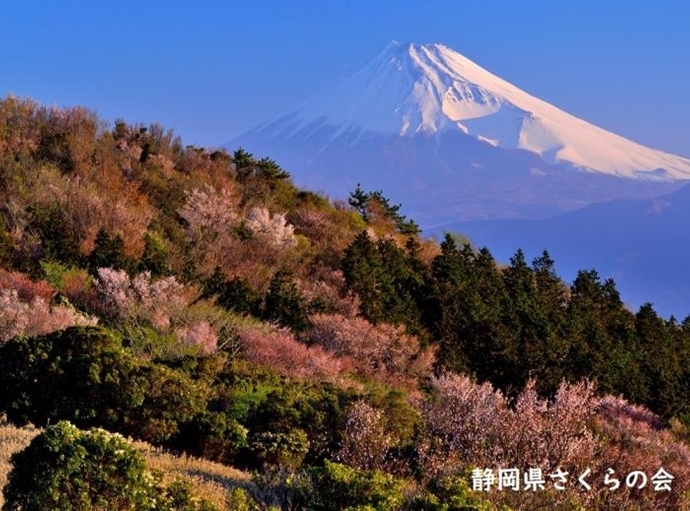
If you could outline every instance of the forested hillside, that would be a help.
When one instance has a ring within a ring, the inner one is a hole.
[[[129,451],[98,428],[252,473],[253,480],[223,504],[230,509],[402,509],[425,510],[498,509],[690,509],[690,320],[662,319],[649,304],[633,312],[624,307],[614,283],[585,268],[570,285],[559,278],[548,252],[531,262],[518,250],[507,267],[498,266],[487,249],[477,250],[449,235],[441,243],[420,237],[417,226],[379,191],[354,190],[345,202],[294,187],[288,172],[268,157],[188,146],[163,127],[104,121],[86,108],[50,108],[12,96],[0,101],[0,413],[10,424],[48,427],[14,463],[5,492],[5,509],[97,509],[95,482],[78,474],[91,458],[81,457],[70,477],[83,483],[72,502],[57,504],[61,486],[46,490],[43,503],[31,508],[25,494],[31,466],[63,470],[48,454],[67,444],[112,454]],[[196,488],[180,485],[110,499],[106,509],[129,509],[134,501],[155,510],[178,497],[177,509],[214,509],[219,505],[192,496]],[[517,488],[499,479],[499,469],[518,469]],[[128,474],[148,474],[134,451]],[[672,475],[668,487],[660,486],[664,473]]]

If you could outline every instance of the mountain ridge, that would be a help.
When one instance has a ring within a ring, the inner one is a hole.
[[[264,123],[250,133],[268,138],[278,135],[297,140],[312,137],[315,131],[331,128],[330,136],[319,148],[322,152],[337,139],[349,135],[351,145],[370,134],[406,136],[423,133],[432,134],[447,130],[457,130],[485,143],[504,149],[522,149],[539,155],[548,164],[567,163],[579,169],[637,179],[663,180],[690,179],[690,159],[649,148],[591,124],[523,91],[443,44],[420,44],[391,42],[372,59],[355,69],[340,81],[322,90],[281,115],[275,120]]]
[[[343,199],[360,183],[367,190],[381,189],[424,229],[462,220],[551,217],[592,203],[620,199],[646,199],[674,192],[690,179],[690,160],[645,147],[595,126],[526,93],[444,45],[419,45],[393,42],[343,78],[226,144],[227,149],[243,148],[258,154],[268,154],[291,173],[297,184]]]
[[[558,263],[559,274],[572,280],[581,268],[595,268],[606,278],[614,278],[622,294],[633,310],[648,301],[665,316],[685,317],[690,299],[690,279],[687,272],[687,259],[681,248],[685,243],[683,236],[690,228],[690,220],[686,213],[690,207],[690,183],[674,192],[651,199],[621,199],[593,204],[547,219],[512,219],[460,222],[438,227],[434,232],[439,235],[444,231],[461,232],[479,246],[489,246],[498,260],[506,262],[519,246],[530,257],[537,256],[547,249]]]

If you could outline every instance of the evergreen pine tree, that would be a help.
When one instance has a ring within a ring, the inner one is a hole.
[[[113,237],[104,229],[100,229],[95,237],[94,248],[88,257],[88,265],[90,272],[95,273],[98,268],[108,268],[121,269],[126,268],[127,262],[124,250],[124,242],[119,234]]]

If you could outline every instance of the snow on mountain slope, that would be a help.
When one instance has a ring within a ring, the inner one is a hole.
[[[252,136],[267,137],[306,138],[320,131],[329,133],[321,147],[323,151],[338,138],[346,137],[350,146],[362,138],[373,134],[406,137],[422,134],[432,135],[454,130],[501,149],[521,149],[536,153],[548,164],[570,164],[581,169],[622,177],[652,180],[690,179],[690,159],[648,148],[586,122],[528,94],[484,69],[448,47],[438,44],[404,44],[393,42],[371,60],[331,87],[312,97],[276,120],[264,124],[249,132]]]

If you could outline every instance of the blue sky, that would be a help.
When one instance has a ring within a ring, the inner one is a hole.
[[[427,2],[350,0],[283,2],[255,1],[136,2],[128,0],[110,2],[13,0],[5,3],[0,18],[0,93],[30,97],[46,104],[88,106],[110,121],[120,117],[130,122],[158,122],[180,134],[186,144],[217,146],[322,88],[379,51],[391,39],[407,42],[442,42],[519,87],[593,123],[650,146],[690,157],[690,31],[687,27],[690,9],[678,0],[635,2],[616,0],[547,1],[465,0]]]

